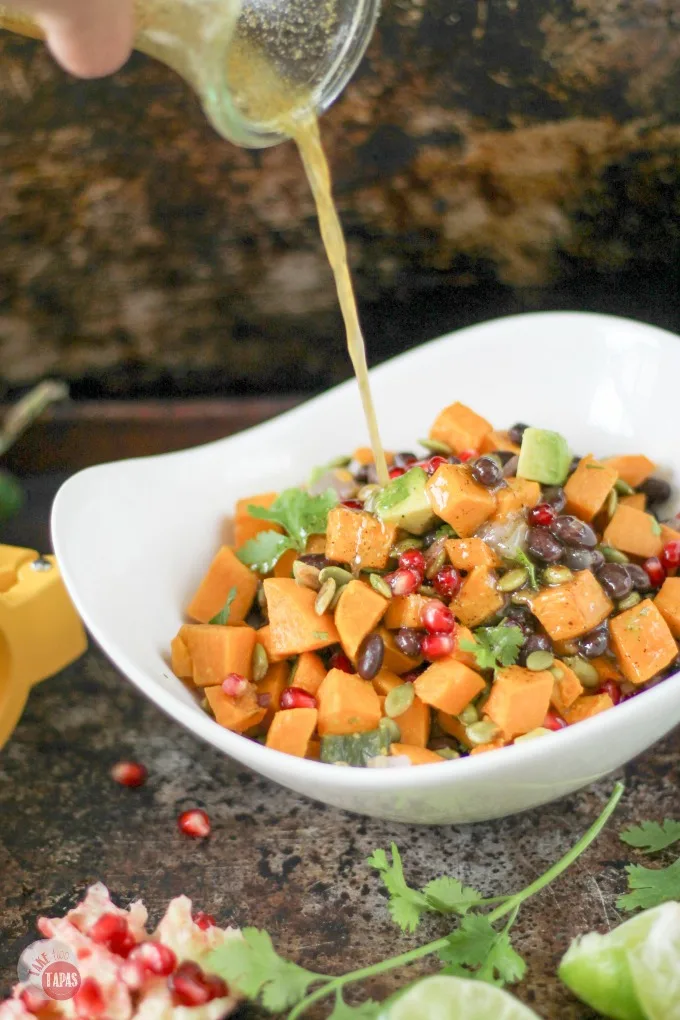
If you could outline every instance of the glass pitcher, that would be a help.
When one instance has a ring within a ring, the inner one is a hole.
[[[286,138],[285,120],[313,110],[320,113],[334,101],[351,77],[367,47],[378,16],[380,0],[135,0],[136,24],[135,48],[164,62],[180,74],[200,96],[208,119],[219,133],[236,144],[251,147],[268,147]],[[27,16],[0,5],[0,26],[27,35],[40,38],[40,30]],[[270,101],[264,110],[251,100],[253,89],[264,75],[269,79],[268,96],[278,93],[280,101],[276,111]]]

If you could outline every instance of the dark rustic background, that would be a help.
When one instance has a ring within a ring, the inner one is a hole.
[[[677,275],[680,174],[680,13],[669,0],[388,0],[367,60],[323,124],[349,240],[372,363],[453,327],[511,311],[544,308],[591,308],[626,314],[673,328],[680,327]],[[199,396],[317,390],[349,374],[329,271],[322,256],[310,196],[292,144],[261,152],[242,151],[214,135],[188,88],[166,68],[137,54],[121,74],[99,83],[76,83],[55,67],[40,45],[0,32],[0,400],[50,372],[72,380],[76,397]]]

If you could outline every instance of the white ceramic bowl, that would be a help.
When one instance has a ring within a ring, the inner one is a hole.
[[[367,815],[412,823],[465,823],[507,815],[559,798],[611,772],[664,736],[680,721],[680,674],[605,714],[543,739],[438,766],[379,770],[340,768],[281,754],[222,728],[201,710],[167,665],[169,643],[182,621],[182,611],[224,535],[225,522],[237,498],[302,482],[312,467],[366,442],[366,435],[355,384],[349,382],[276,419],[231,438],[188,451],[90,468],[69,480],[57,495],[52,521],[55,548],[67,586],[92,635],[122,672],[144,693],[175,720],[234,759],[278,783],[323,802]],[[562,431],[578,453],[644,452],[680,477],[677,406],[672,396],[674,380],[680,378],[680,344],[674,335],[638,323],[593,314],[547,313],[506,318],[469,328],[406,353],[371,373],[385,446],[408,450],[427,430],[439,409],[459,398],[502,428],[521,420]]]

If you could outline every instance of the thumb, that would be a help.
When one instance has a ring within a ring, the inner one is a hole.
[[[129,57],[133,43],[134,23],[132,0],[45,0],[36,18],[45,32],[47,43],[56,60],[64,69],[81,78],[93,78],[105,76],[118,70]]]

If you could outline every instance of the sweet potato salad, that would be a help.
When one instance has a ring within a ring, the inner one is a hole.
[[[314,470],[306,486],[251,496],[236,503],[233,544],[220,548],[186,610],[189,620],[172,641],[172,671],[194,688],[218,724],[288,754],[346,766],[377,767],[433,764],[545,736],[609,710],[679,669],[677,640],[680,635],[680,529],[662,514],[672,491],[651,460],[639,453],[597,459],[593,454],[574,456],[562,434],[520,423],[503,432],[468,407],[456,402],[439,413],[421,452],[390,453],[390,483],[379,487],[370,450],[362,449]]]

